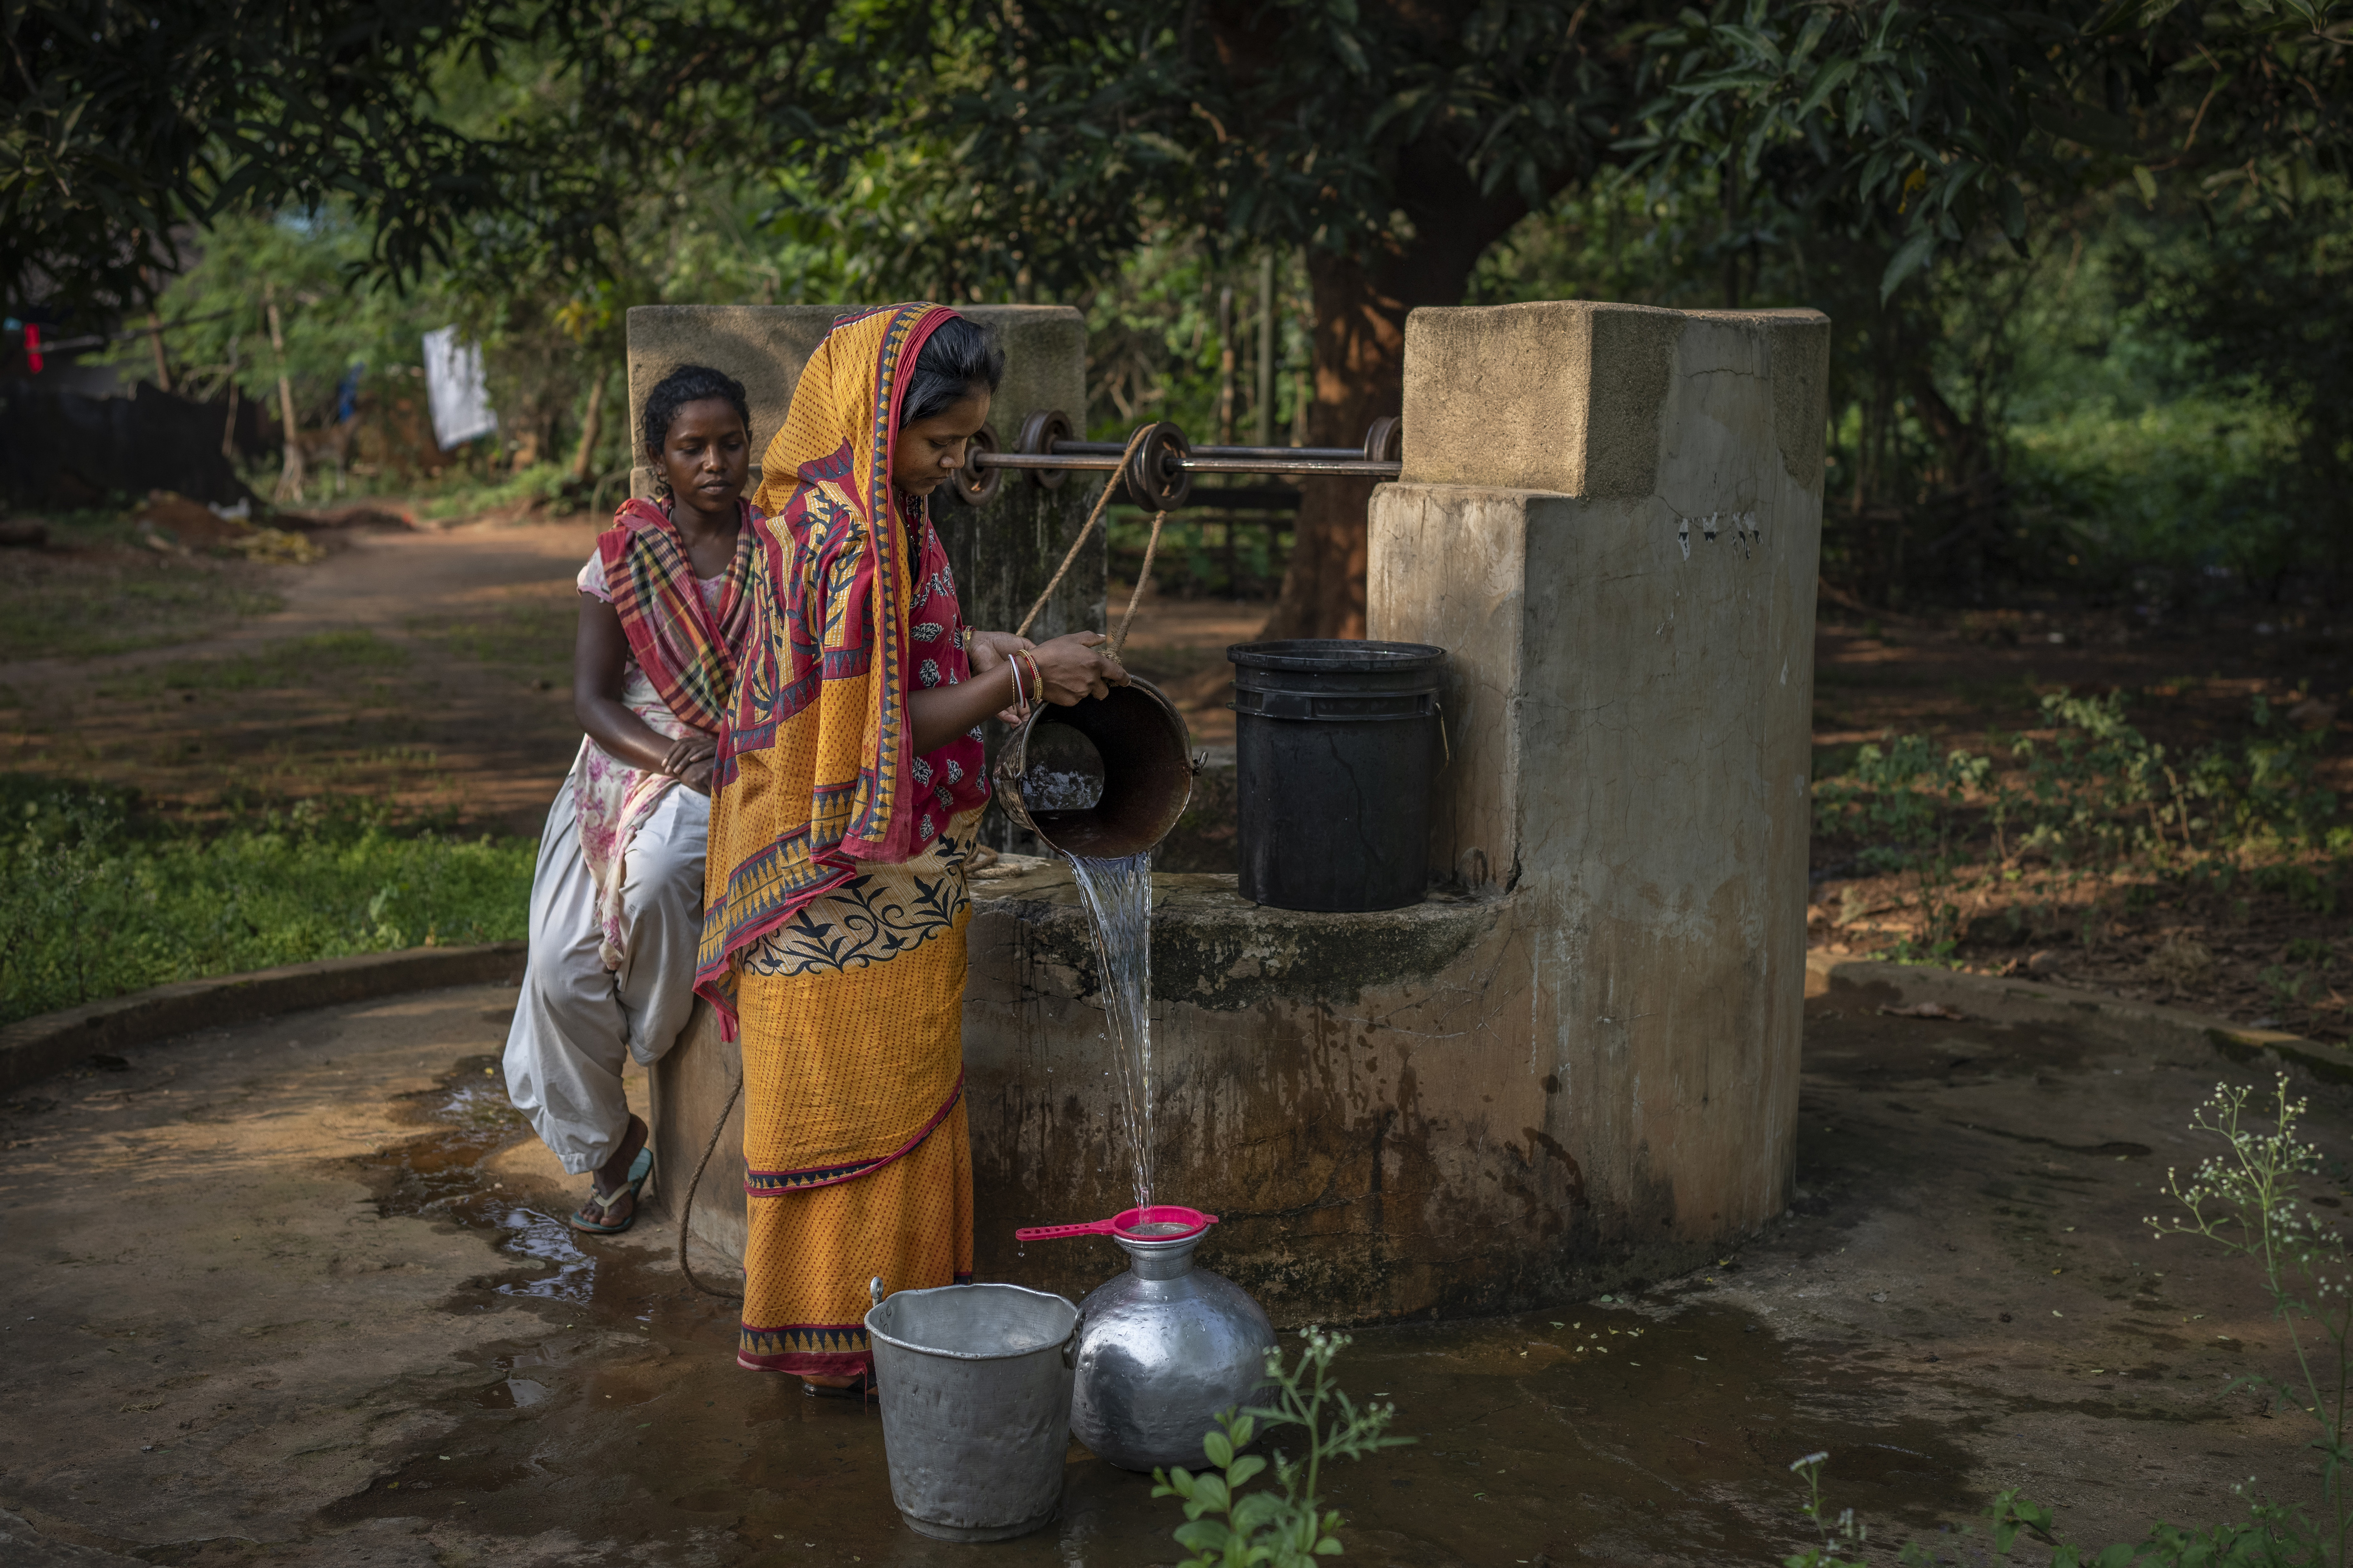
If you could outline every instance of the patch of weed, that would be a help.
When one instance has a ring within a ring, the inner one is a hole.
[[[460,837],[438,831],[403,831],[369,805],[320,800],[234,813],[225,822],[198,825],[141,812],[135,796],[0,774],[0,1023],[161,984],[360,952],[522,938],[537,845],[527,837]]]

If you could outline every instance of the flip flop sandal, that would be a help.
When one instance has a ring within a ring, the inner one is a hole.
[[[579,1211],[566,1221],[575,1231],[595,1235],[613,1235],[627,1231],[634,1223],[637,1214],[636,1198],[653,1167],[650,1148],[640,1148],[633,1162],[626,1184],[609,1194],[598,1194],[592,1182],[591,1194]],[[629,1211],[616,1223],[611,1215],[626,1195],[630,1201]]]
[[[877,1395],[871,1376],[866,1373],[861,1373],[848,1386],[833,1386],[804,1382],[804,1391],[807,1395],[818,1398],[854,1400],[862,1404]]]

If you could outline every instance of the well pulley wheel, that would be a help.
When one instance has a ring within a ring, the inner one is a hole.
[[[1182,430],[1173,423],[1162,420],[1150,426],[1129,460],[1124,475],[1130,500],[1150,511],[1175,511],[1185,506],[1192,486],[1192,475],[1182,466],[1190,447]]]
[[[949,476],[949,488],[955,498],[969,506],[981,507],[995,500],[1002,487],[1004,470],[994,467],[980,468],[972,459],[981,453],[994,453],[1000,449],[997,436],[992,426],[985,423],[968,439],[965,464]]]
[[[1057,443],[1075,440],[1075,430],[1070,416],[1060,409],[1033,412],[1022,422],[1015,450],[1023,455],[1051,456]],[[1068,476],[1068,469],[1030,468],[1024,470],[1029,484],[1050,490],[1060,488]]]

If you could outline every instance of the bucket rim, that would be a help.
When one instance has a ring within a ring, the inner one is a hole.
[[[1334,673],[1414,673],[1433,668],[1446,657],[1443,647],[1418,643],[1349,639],[1280,639],[1272,641],[1229,645],[1227,659],[1239,668]]]
[[[869,1310],[862,1321],[871,1338],[911,1353],[952,1360],[976,1362],[1017,1359],[1062,1348],[1077,1331],[1082,1315],[1077,1305],[1060,1294],[997,1281],[971,1281],[946,1286],[892,1292]],[[886,1332],[876,1325],[874,1319],[892,1300],[903,1296],[924,1296],[953,1291],[977,1291],[1012,1292],[1059,1303],[1070,1311],[1071,1322],[1059,1337],[1020,1349],[987,1352],[959,1351],[918,1344]]]

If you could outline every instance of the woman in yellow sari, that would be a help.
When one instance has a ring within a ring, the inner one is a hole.
[[[944,1286],[971,1275],[971,1161],[962,1093],[961,1017],[969,904],[963,870],[987,795],[981,723],[1040,700],[1069,705],[1127,679],[1090,632],[1042,643],[966,628],[928,503],[987,416],[1004,358],[984,328],[940,306],[906,304],[843,316],[807,364],[784,426],[767,448],[757,498],[754,618],[713,783],[699,985],[743,1047],[749,1227],[740,1364],[802,1375],[811,1392],[864,1393],[872,1361],[862,1322],[872,1277],[892,1290]]]

